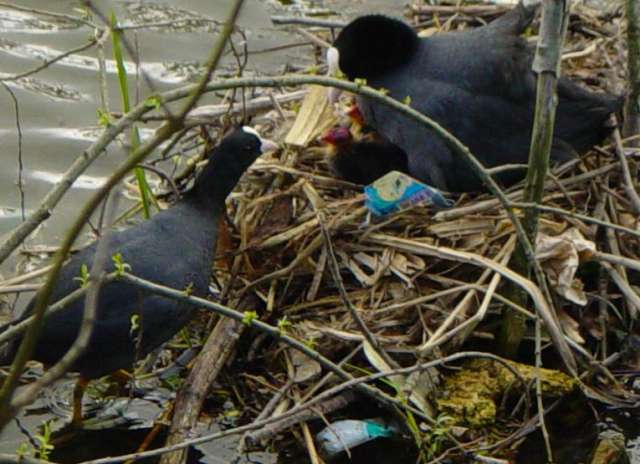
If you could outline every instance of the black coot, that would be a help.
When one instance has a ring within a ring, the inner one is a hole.
[[[225,210],[225,200],[244,172],[262,152],[276,147],[274,143],[260,138],[255,130],[245,127],[232,131],[210,154],[208,164],[198,176],[193,186],[177,203],[135,227],[105,236],[109,241],[107,248],[110,255],[121,254],[123,262],[129,265],[132,274],[159,284],[177,289],[189,289],[196,296],[206,296],[216,244],[218,223]],[[145,292],[128,283],[116,280],[102,286],[100,292],[94,329],[87,349],[71,368],[82,376],[78,385],[86,385],[86,380],[100,377],[122,368],[127,368],[178,332],[188,321],[194,312],[192,307],[167,298]],[[81,297],[64,310],[47,318],[33,358],[49,366],[56,363],[67,351],[77,336],[83,316],[84,301]],[[98,241],[74,255],[63,267],[50,300],[57,301],[78,288],[82,264],[91,267]],[[81,420],[79,409],[82,387],[76,390],[74,423]],[[138,331],[132,331],[134,315],[138,317]],[[26,309],[26,316],[33,311],[34,299]]]
[[[488,25],[467,31],[446,33],[422,39],[404,22],[384,16],[373,15],[357,18],[343,29],[327,55],[331,71],[341,70],[349,79],[364,78],[371,87],[388,89],[391,96],[402,101],[409,96],[412,107],[435,120],[461,140],[486,167],[527,162],[535,104],[536,78],[531,70],[533,51],[520,35],[531,20],[536,9],[520,5]],[[459,156],[453,153],[437,135],[385,106],[359,97],[358,103],[366,122],[407,152],[410,174],[433,186],[450,191],[473,191],[482,189],[482,184]],[[562,161],[601,142],[612,130],[607,125],[608,116],[621,108],[622,98],[589,92],[563,77],[558,84],[559,101],[552,152],[552,160]],[[495,176],[501,183],[510,184],[522,177],[522,171],[506,171]]]
[[[407,155],[398,147],[382,137],[374,131],[364,128],[358,130],[358,139],[354,137],[348,128],[339,127],[328,130],[321,139],[328,145],[328,159],[331,170],[337,176],[350,182],[365,185],[369,184],[393,170],[408,173]]]

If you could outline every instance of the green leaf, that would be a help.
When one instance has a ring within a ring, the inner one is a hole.
[[[249,326],[253,323],[253,321],[258,319],[258,314],[254,311],[244,311],[243,316],[242,323]]]
[[[54,448],[54,447],[51,443],[51,436],[52,432],[51,425],[51,421],[45,421],[42,425],[42,434],[38,434],[34,437],[38,444],[38,448],[36,452],[36,457],[42,460],[48,460],[49,457]]]
[[[126,272],[131,270],[131,266],[128,264],[123,262],[122,254],[118,252],[112,256],[112,260],[115,268],[116,276],[120,277]]]
[[[140,316],[137,314],[133,314],[130,318],[130,336],[134,335],[134,333],[138,331],[140,327]]]
[[[157,96],[151,96],[146,99],[145,100],[145,106],[149,107],[150,108],[159,109],[161,105],[161,101],[159,97]]]
[[[26,458],[32,455],[33,449],[31,445],[27,442],[23,442],[16,448],[15,453],[19,458]]]
[[[354,80],[354,84],[359,87],[362,87],[367,85],[367,80],[362,78],[357,78]]]
[[[185,287],[184,291],[183,291],[186,296],[189,296],[193,294],[194,285],[193,282],[191,282]]]
[[[306,347],[310,349],[315,350],[317,343],[315,339],[310,337],[310,338],[305,339],[303,342]]]
[[[98,124],[102,127],[106,127],[110,125],[111,125],[111,119],[109,113],[108,113],[101,108],[98,108],[97,110]]]
[[[278,320],[278,324],[277,324],[280,335],[281,336],[285,335],[287,331],[292,325],[292,323],[288,320],[286,316],[284,316],[284,317]]]
[[[124,113],[130,112],[130,104],[127,71],[124,62],[121,41],[122,31],[117,29],[118,23],[115,14],[112,13],[111,20],[113,51],[117,72]],[[149,204],[152,200],[157,207],[157,202],[149,186],[142,168],[136,167],[134,171],[140,193],[143,206],[144,216],[147,220],[150,216]],[[131,129],[131,154],[140,146],[140,138],[138,130],[134,125]]]
[[[88,285],[90,276],[88,268],[86,264],[82,264],[80,268],[80,276],[78,277],[74,277],[73,280],[75,281],[79,281],[82,288],[86,287]]]

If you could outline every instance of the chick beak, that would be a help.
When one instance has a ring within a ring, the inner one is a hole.
[[[279,147],[277,143],[268,139],[261,138],[261,145],[260,150],[262,154],[278,150]]]
[[[327,50],[328,77],[338,77],[340,70],[339,65],[339,61],[340,55],[338,49],[334,47],[332,47]],[[329,88],[328,93],[328,99],[331,104],[335,103],[339,100],[342,90],[334,88]]]

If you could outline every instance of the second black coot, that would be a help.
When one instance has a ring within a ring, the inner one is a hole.
[[[419,38],[414,30],[402,21],[379,15],[362,16],[353,21],[342,30],[328,54],[330,72],[342,71],[349,79],[363,78],[371,87],[387,89],[392,97],[401,101],[409,97],[413,108],[432,118],[460,139],[487,168],[514,163],[527,163],[535,103],[536,79],[531,69],[534,52],[520,35],[532,20],[535,8],[519,5],[488,25],[467,31],[445,33],[426,38]],[[437,188],[452,191],[474,191],[482,189],[482,183],[461,157],[453,152],[438,135],[382,104],[363,98],[358,98],[358,104],[367,123],[407,153],[410,175]],[[586,91],[566,78],[560,78],[558,85],[559,100],[552,151],[552,161],[564,161],[602,141],[612,131],[607,122],[610,114],[620,110],[623,98]],[[504,171],[495,177],[504,184],[509,184],[523,177],[521,171]]]
[[[194,296],[206,296],[216,244],[218,225],[225,212],[225,200],[244,172],[262,152],[277,148],[274,143],[260,138],[255,130],[245,127],[233,131],[211,152],[208,163],[196,179],[194,185],[177,203],[135,227],[105,236],[109,256],[120,254],[122,262],[128,264],[132,274],[162,285],[181,290],[189,290]],[[150,293],[124,281],[114,280],[102,286],[100,290],[95,323],[88,347],[70,369],[81,374],[79,385],[86,384],[86,380],[100,377],[122,368],[127,368],[177,333],[189,320],[194,313],[193,307],[174,300]],[[78,335],[83,315],[85,299],[81,298],[47,319],[36,347],[34,359],[48,365],[56,364],[67,351]],[[57,301],[78,288],[82,265],[91,268],[98,243],[97,241],[73,256],[63,267],[50,300]],[[80,398],[76,397],[73,420],[76,424],[80,419],[79,404]],[[33,311],[35,298],[26,309],[26,316]],[[109,259],[108,271],[114,270]],[[75,395],[81,396],[82,387]],[[134,325],[134,315],[139,319]]]

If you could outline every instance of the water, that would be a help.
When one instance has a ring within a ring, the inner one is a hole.
[[[18,82],[7,82],[18,100],[21,128],[22,188],[26,213],[35,208],[69,166],[100,133],[96,111],[101,106],[97,55],[95,47],[70,56],[40,72]],[[147,22],[159,23],[179,19],[190,19],[188,24],[172,29],[139,29],[127,35],[132,43],[137,45],[141,66],[146,70],[156,91],[164,91],[193,80],[209,51],[215,37],[215,26],[206,20],[225,18],[230,4],[228,0],[157,1],[129,2],[95,1],[94,6],[107,16],[114,11],[122,24],[135,25]],[[311,47],[307,46],[268,52],[263,51],[280,46],[307,41],[300,36],[270,23],[270,14],[298,14],[305,11],[339,11],[347,17],[364,12],[376,11],[402,13],[402,2],[395,0],[365,0],[357,1],[335,0],[302,2],[293,0],[287,7],[273,0],[246,0],[239,23],[247,32],[248,48],[252,52],[247,67],[247,73],[267,74],[280,72],[288,62],[310,66],[314,59]],[[86,43],[93,34],[91,27],[71,21],[0,7],[0,75],[11,75],[30,70],[56,55]],[[13,102],[6,90],[0,88],[0,162],[3,167],[0,173],[0,237],[21,222],[21,195],[19,187],[19,141]],[[40,231],[29,243],[55,245],[82,203],[104,180],[123,159],[126,152],[119,144],[111,144],[107,153],[103,154],[67,194]],[[13,4],[29,9],[39,9],[77,16],[82,14],[76,1],[21,0]],[[108,105],[111,110],[121,111],[120,94],[109,40],[105,45],[108,79]],[[129,59],[130,92],[135,103],[149,94],[149,87],[135,77],[135,65]],[[0,267],[0,272],[7,276],[14,271],[15,259]],[[230,69],[232,58],[226,57],[223,68]],[[207,96],[202,102],[210,102],[213,97]]]

